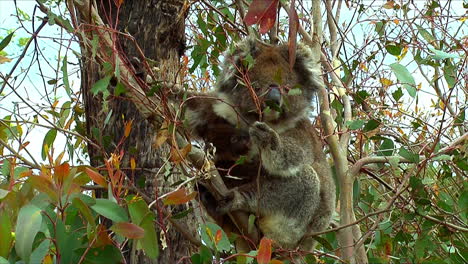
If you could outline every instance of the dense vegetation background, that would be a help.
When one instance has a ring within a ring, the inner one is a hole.
[[[250,1],[184,0],[122,1],[38,1],[0,1],[0,228],[0,263],[270,263],[286,263],[289,253],[305,255],[307,263],[467,263],[468,171],[467,153],[468,141],[466,111],[468,104],[468,32],[467,1],[300,1],[256,0]],[[249,33],[272,43],[299,40],[311,46],[322,66],[326,87],[317,95],[315,121],[321,132],[338,187],[338,205],[332,228],[318,235],[319,245],[315,252],[290,252],[273,248],[263,239],[251,253],[237,253],[232,239],[205,217],[193,187],[197,180],[210,174],[210,153],[198,143],[187,141],[183,123],[179,118],[182,105],[168,103],[167,95],[174,87],[203,91],[211,90],[220,71],[222,53]]]

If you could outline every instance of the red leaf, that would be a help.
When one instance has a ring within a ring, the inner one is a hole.
[[[97,231],[96,237],[96,241],[94,245],[92,246],[97,247],[102,247],[107,245],[111,245],[113,242],[111,238],[109,236],[108,231],[104,225],[99,225]]]
[[[249,7],[249,9],[244,19],[245,23],[249,26],[255,24],[259,24],[260,28],[259,33],[263,34],[267,33],[274,25],[276,20],[278,5],[278,0],[253,0]]]
[[[271,259],[272,249],[271,245],[273,240],[263,237],[260,242],[259,248],[257,256],[257,260],[258,264],[267,264],[269,263]]]
[[[134,224],[126,222],[121,222],[113,225],[110,229],[116,233],[125,237],[132,239],[136,239],[143,238],[145,233],[143,228],[140,227]]]
[[[100,173],[94,171],[89,168],[87,168],[85,169],[88,176],[95,182],[103,187],[107,188],[107,184],[106,181],[103,176],[99,174]]]
[[[187,192],[185,188],[182,188],[169,194],[167,196],[164,201],[164,204],[167,205],[177,205],[186,203],[196,197],[197,193],[198,192],[193,192],[189,194],[187,194]]]
[[[62,165],[56,166],[54,171],[55,173],[55,179],[59,184],[63,184],[64,181],[66,177],[70,175],[70,167],[68,163],[63,163]]]

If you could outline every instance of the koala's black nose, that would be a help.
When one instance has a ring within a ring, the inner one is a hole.
[[[265,99],[270,102],[275,104],[280,105],[281,99],[280,87],[276,84],[270,84],[269,87],[269,89]]]

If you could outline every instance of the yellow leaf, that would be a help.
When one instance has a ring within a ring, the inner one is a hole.
[[[55,160],[55,166],[57,166],[61,164],[61,161],[65,153],[64,151],[62,152],[61,152]]]
[[[387,1],[383,6],[383,8],[389,9],[393,9],[395,5],[395,2],[392,0],[391,1]]]
[[[268,263],[271,264],[283,264],[284,262],[279,260],[273,259],[275,260],[272,260]]]
[[[398,61],[401,61],[406,55],[408,51],[408,46],[405,46],[402,51],[400,55],[397,56]]]
[[[380,83],[386,88],[393,84],[392,80],[390,80],[386,78],[380,78]]]
[[[368,71],[368,69],[364,62],[361,62],[359,66],[360,68],[361,69],[366,72]]]
[[[398,19],[394,19],[393,22],[398,25],[399,24],[399,20]]]
[[[131,157],[130,163],[132,171],[133,170],[135,170],[136,166],[136,162],[134,157]]]
[[[33,175],[33,171],[31,169],[20,173],[19,178],[28,177],[32,176]]]
[[[177,149],[173,147],[171,150],[170,159],[172,162],[177,163],[181,162],[188,154],[191,150],[191,145],[190,143],[181,149],[177,150]]]
[[[7,62],[11,62],[13,60],[5,56],[1,55],[0,56],[0,64],[7,63]]]
[[[441,99],[439,102],[439,106],[441,109],[445,109],[445,105],[443,101]]]
[[[51,264],[53,263],[52,258],[52,256],[50,255],[46,255],[43,260],[43,264]]]
[[[159,130],[157,134],[154,138],[153,143],[153,147],[155,148],[159,148],[162,144],[166,142],[169,137],[169,133],[167,129],[163,129],[165,130]]]
[[[127,137],[129,136],[132,126],[133,120],[129,120],[131,121],[125,123],[125,131],[124,136]]]
[[[64,129],[69,129],[70,126],[74,120],[73,116],[72,118],[70,118],[67,122],[64,127]]]

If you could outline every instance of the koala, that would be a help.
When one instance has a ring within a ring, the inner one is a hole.
[[[237,210],[249,212],[258,215],[258,226],[261,232],[281,247],[291,249],[299,247],[303,250],[312,250],[316,242],[306,234],[324,230],[329,225],[335,206],[335,185],[324,153],[321,141],[309,118],[311,101],[315,92],[322,84],[312,53],[305,45],[299,44],[296,51],[295,63],[291,70],[289,63],[289,50],[287,45],[267,45],[250,37],[236,44],[234,49],[226,53],[221,73],[214,92],[209,94],[195,94],[192,100],[188,102],[185,117],[193,135],[214,143],[217,139],[219,124],[229,124],[219,130],[219,136],[225,138],[223,130],[231,128],[230,136],[247,131],[249,144],[240,143],[243,147],[241,153],[246,152],[247,162],[240,166],[241,182],[228,186],[231,190],[229,196],[220,201],[204,201],[205,207],[216,208],[211,213],[220,215]],[[232,144],[224,144],[229,155],[238,156],[236,141]],[[202,136],[211,133],[215,136]]]

